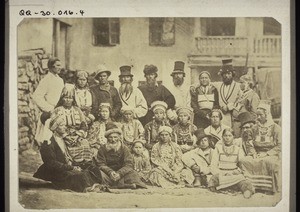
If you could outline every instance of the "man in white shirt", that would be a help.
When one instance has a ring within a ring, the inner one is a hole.
[[[168,118],[172,121],[175,121],[177,117],[176,112],[175,112],[176,109],[181,108],[191,107],[191,97],[189,87],[184,82],[185,75],[184,68],[185,63],[181,61],[175,61],[173,72],[169,75],[171,75],[173,79],[173,83],[166,87],[168,88],[175,98],[176,103],[175,105],[175,110],[171,110],[168,110],[167,114]]]
[[[131,74],[131,66],[126,65],[120,67],[120,71],[119,80],[121,84],[120,88],[119,89],[119,93],[123,108],[125,106],[129,106],[133,108],[134,116],[134,118],[139,118],[143,117],[147,114],[148,110],[147,103],[142,93],[139,89],[135,88],[133,88],[132,84],[133,78],[133,74]]]
[[[176,61],[175,63],[173,73],[172,71],[171,75],[173,79],[173,83],[169,88],[169,89],[174,96],[176,101],[175,108],[186,107],[191,107],[191,98],[190,94],[189,87],[184,84],[184,80],[185,76],[184,67],[185,63],[181,61]]]
[[[46,139],[47,141],[52,137],[52,133],[49,129],[49,120],[51,113],[57,104],[60,98],[64,85],[63,79],[58,75],[61,70],[61,61],[57,58],[50,58],[47,65],[48,65],[49,71],[47,75],[40,81],[38,86],[32,96],[33,101],[35,102],[41,111],[41,117],[38,122],[36,132],[35,139],[39,145],[43,143]]]

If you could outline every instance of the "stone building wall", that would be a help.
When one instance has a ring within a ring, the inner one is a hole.
[[[36,104],[32,101],[32,95],[36,88],[40,80],[46,75],[48,71],[47,64],[49,55],[45,53],[44,49],[35,49],[37,50],[24,51],[18,55],[18,125],[19,129],[18,132],[19,154],[27,150],[32,148],[34,140],[35,133],[40,111]]]

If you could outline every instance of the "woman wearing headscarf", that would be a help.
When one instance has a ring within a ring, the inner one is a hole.
[[[92,97],[91,93],[89,89],[88,78],[88,73],[85,71],[79,70],[76,75],[75,92],[75,100],[77,105],[82,111],[88,119],[87,120],[88,124],[89,124],[94,121],[95,117],[91,114],[92,102]]]
[[[63,116],[58,115],[52,117],[50,121],[50,130],[53,131],[53,135],[49,141],[44,141],[41,147],[40,151],[42,159],[44,163],[42,164],[34,175],[34,177],[45,180],[50,181],[56,186],[61,189],[70,189],[79,192],[83,192],[89,187],[94,186],[95,188],[96,183],[102,183],[101,175],[98,169],[94,166],[90,164],[88,166],[75,162],[72,157],[69,153],[65,140],[65,136],[67,133],[67,128],[65,120]]]
[[[94,121],[88,132],[87,139],[89,142],[94,154],[94,156],[96,155],[100,146],[105,145],[107,142],[107,138],[105,137],[106,127],[107,123],[111,122],[111,108],[110,103],[100,103],[98,113],[97,119]]]
[[[77,105],[76,105],[74,92],[74,88],[71,84],[66,84],[62,92],[61,97],[56,108],[54,110],[51,115],[51,117],[61,116],[64,120],[67,128],[64,138],[67,145],[68,150],[71,156],[74,161],[79,163],[90,162],[92,159],[92,151],[87,140],[85,139],[87,135],[87,128],[86,117]]]
[[[164,188],[180,188],[185,186],[185,183],[192,184],[194,180],[194,176],[189,172],[183,172],[182,153],[179,145],[172,141],[172,128],[168,126],[161,126],[158,132],[159,138],[159,142],[154,145],[151,152],[151,161],[155,168],[150,171],[149,178],[149,182],[153,185],[158,186]]]
[[[251,151],[251,156],[245,157],[241,162],[241,169],[246,173],[248,178],[256,182],[255,186],[256,189],[270,192],[274,193],[280,190],[281,160],[281,127],[274,122],[271,114],[270,105],[264,101],[261,101],[257,108],[257,120],[255,128],[251,129],[253,133],[252,147],[254,147],[255,152]],[[242,138],[244,141],[244,134],[249,134],[246,129],[242,129]]]
[[[193,123],[193,109],[191,108],[185,107],[181,107],[176,110],[176,111],[178,118],[178,122],[173,128],[174,132],[176,135],[177,139],[177,143],[180,147],[183,153],[187,152],[195,148],[196,147],[195,142],[196,144],[196,137],[194,133],[197,129],[197,128]]]
[[[232,112],[233,120],[233,128],[236,137],[239,137],[240,133],[240,121],[238,120],[238,116],[239,114],[247,111],[255,115],[257,110],[258,105],[260,101],[260,99],[257,93],[252,89],[253,87],[253,81],[251,76],[249,75],[244,75],[240,77],[240,89],[241,89],[238,95],[238,97],[235,103],[234,102],[234,107]]]
[[[209,126],[210,125],[210,121],[208,115],[214,107],[215,108],[219,108],[219,95],[217,90],[215,86],[211,84],[211,77],[210,73],[206,71],[202,71],[199,75],[199,80],[200,84],[196,87],[194,92],[191,92],[191,107],[193,108],[195,116],[194,119],[194,124],[199,128],[205,128]]]

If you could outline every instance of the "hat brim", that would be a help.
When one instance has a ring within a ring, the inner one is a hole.
[[[118,128],[114,128],[114,129],[107,130],[105,133],[105,136],[106,138],[110,135],[114,133],[118,133],[118,134],[122,135],[122,130]]]
[[[255,123],[257,122],[252,120],[250,121],[251,120],[247,121],[241,124],[240,128],[242,128],[245,124],[250,123],[256,124]]]
[[[101,71],[97,73],[97,74],[93,77],[97,79],[100,74],[103,73],[107,73],[108,77],[109,76],[111,75],[111,71],[105,70],[107,71]]]
[[[129,74],[122,74],[124,75],[119,75],[119,77],[126,76],[134,77],[133,76],[135,75]]]
[[[175,74],[183,74],[185,77],[185,72],[181,71],[175,71],[175,70],[169,75],[172,76]]]

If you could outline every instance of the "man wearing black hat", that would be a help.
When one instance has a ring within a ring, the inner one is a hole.
[[[232,64],[232,59],[225,59],[227,60],[222,60],[223,65],[219,72],[219,75],[221,75],[223,82],[215,83],[215,85],[218,91],[219,95],[219,104],[223,114],[223,124],[228,125],[226,126],[232,127],[233,118],[232,117],[232,112],[234,108],[234,104],[236,101],[238,97],[238,95],[240,91],[240,84],[233,80],[233,79],[235,75],[235,71]]]
[[[138,87],[141,91],[147,102],[147,103],[148,108],[151,108],[151,104],[155,101],[163,101],[167,103],[169,109],[174,109],[174,107],[176,102],[174,97],[172,94],[166,87],[162,85],[158,85],[156,79],[158,75],[157,74],[158,70],[156,66],[152,65],[146,65],[144,69],[144,75],[146,79],[146,84]],[[146,115],[147,116],[142,117],[140,120],[143,125],[144,126],[153,119],[153,112],[149,109]]]
[[[131,66],[126,65],[120,67],[120,71],[119,80],[121,84],[119,91],[120,98],[122,102],[122,106],[129,106],[133,108],[134,116],[136,118],[140,118],[146,115],[146,114],[148,110],[147,103],[142,93],[139,89],[133,89],[132,83],[133,79],[133,74],[131,74]]]
[[[184,80],[185,76],[184,67],[185,63],[181,61],[175,61],[173,72],[169,75],[171,75],[173,79],[173,84],[171,84],[168,88],[174,96],[176,101],[175,109],[176,108],[187,107],[191,107],[191,98],[189,90],[189,87],[184,84]]]
[[[112,109],[111,114],[111,118],[115,120],[118,116],[122,105],[117,89],[109,84],[108,79],[111,74],[111,70],[110,72],[104,65],[99,65],[94,78],[98,83],[90,88],[92,96],[92,112],[95,117],[98,117],[98,113],[99,107],[101,103],[110,103]]]

